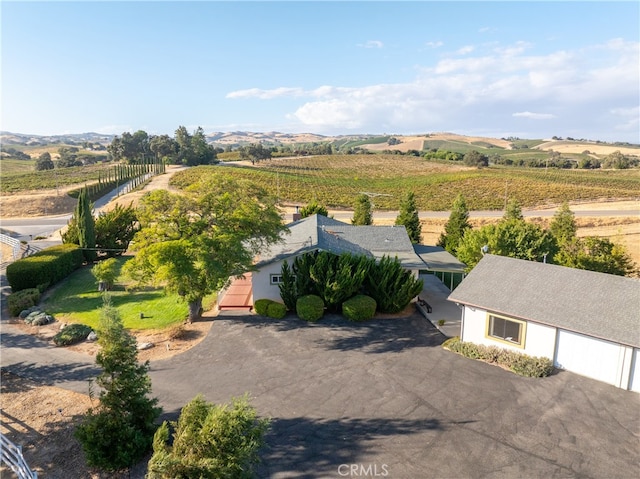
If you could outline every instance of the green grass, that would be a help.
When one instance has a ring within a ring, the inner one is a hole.
[[[34,171],[35,167],[35,160],[21,160],[13,158],[5,158],[3,157],[0,161],[0,177],[9,174],[18,174],[23,173],[30,172]]]
[[[161,289],[150,289],[131,291],[125,291],[125,283],[126,279],[120,276],[109,293],[113,304],[119,312],[125,328],[134,330],[151,329],[160,329],[184,321],[188,315],[188,305],[175,294],[167,294]],[[44,310],[51,314],[59,321],[84,324],[94,328],[98,327],[100,314],[103,303],[102,293],[98,292],[96,280],[91,273],[90,267],[84,267],[74,273],[56,287],[51,294],[41,304]],[[118,258],[120,268],[128,258]],[[144,313],[144,318],[140,319],[140,313]]]
[[[54,189],[58,187],[64,187],[72,185],[81,185],[85,183],[97,181],[101,172],[105,173],[108,169],[113,168],[113,164],[108,163],[40,171],[19,171],[13,170],[5,171],[4,162],[8,160],[2,160],[2,170],[0,173],[0,177],[3,193],[15,193],[24,191],[46,189]]]

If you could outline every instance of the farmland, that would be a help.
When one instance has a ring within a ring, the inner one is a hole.
[[[365,192],[370,194],[376,210],[397,210],[403,194],[410,190],[414,192],[418,209],[437,211],[448,210],[456,196],[462,192],[471,210],[492,210],[504,208],[506,199],[516,198],[524,208],[559,205],[564,201],[598,201],[616,199],[636,199],[640,190],[640,170],[579,170],[508,168],[494,167],[479,169],[448,163],[431,162],[419,157],[377,154],[373,155],[337,155],[276,159],[260,162],[254,167],[244,164],[192,168],[174,176],[172,185],[182,188],[196,181],[203,174],[215,174],[223,170],[228,174],[260,183],[279,199],[282,204],[303,205],[314,199],[330,209],[352,208],[358,194]]]

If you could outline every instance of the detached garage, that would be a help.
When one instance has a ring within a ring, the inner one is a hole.
[[[621,388],[640,392],[640,280],[493,255],[486,255],[448,298],[462,308],[461,340],[478,344],[496,345],[534,356],[543,356],[553,360],[556,367],[595,379]]]

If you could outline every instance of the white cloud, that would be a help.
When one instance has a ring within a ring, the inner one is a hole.
[[[615,40],[605,44],[576,50],[561,50],[544,54],[530,54],[534,47],[524,42],[497,48],[493,45],[477,46],[475,50],[469,48],[465,58],[445,57],[432,65],[418,69],[418,74],[409,81],[358,87],[323,85],[313,89],[286,87],[269,90],[255,88],[228,93],[227,98],[245,98],[274,99],[284,97],[304,100],[288,115],[311,130],[326,132],[344,129],[366,131],[436,131],[483,127],[496,131],[508,131],[515,118],[545,120],[530,123],[531,128],[553,128],[552,132],[532,130],[532,137],[548,134],[563,134],[562,129],[572,129],[572,136],[606,138],[608,134],[637,127],[638,111],[632,107],[640,102],[637,84],[639,70],[638,59],[639,43]]]
[[[468,45],[458,49],[456,53],[459,55],[466,55],[474,51],[475,49],[476,48],[472,45]]]
[[[439,48],[443,46],[445,44],[441,41],[437,41],[435,42],[427,42],[425,45],[426,47],[431,48]]]
[[[359,44],[357,45],[358,47],[367,48],[383,48],[383,42],[382,42],[378,40],[369,40],[363,44]]]
[[[515,117],[519,117],[532,119],[537,120],[546,120],[556,118],[556,116],[552,114],[544,113],[537,113],[526,111],[524,112],[518,112],[513,114],[512,116]]]

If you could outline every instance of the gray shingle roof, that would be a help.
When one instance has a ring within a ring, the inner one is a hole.
[[[345,253],[366,255],[380,259],[385,255],[398,258],[403,266],[408,269],[417,269],[426,267],[414,250],[404,226],[355,226],[319,215],[315,215],[302,219],[288,225],[290,234],[283,236],[283,242],[272,246],[268,251],[262,252],[257,267],[308,251],[318,249],[338,254]]]
[[[640,347],[640,280],[612,275],[486,254],[478,264],[448,298],[451,301],[510,316],[536,322],[635,347]]]
[[[466,266],[442,247],[425,245],[414,245],[414,250],[424,262],[428,271],[464,273]]]

